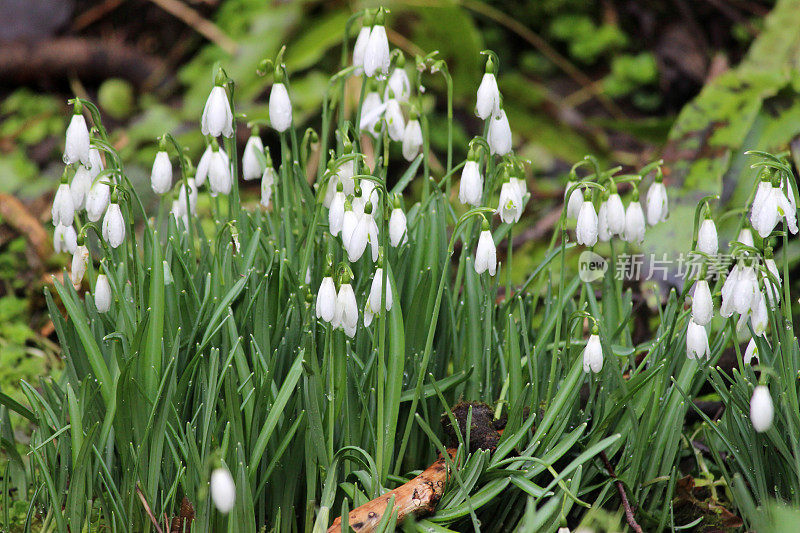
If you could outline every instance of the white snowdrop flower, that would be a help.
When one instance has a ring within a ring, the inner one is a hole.
[[[365,97],[361,107],[360,126],[360,131],[365,132],[377,137],[376,125],[377,125],[387,107],[387,103],[383,103],[377,92],[371,91]]]
[[[753,300],[751,317],[750,318],[753,331],[756,336],[762,336],[766,331],[769,324],[769,315],[765,296],[759,291],[757,291]]]
[[[95,306],[100,313],[105,313],[109,311],[112,301],[112,297],[111,288],[107,276],[104,274],[99,274],[96,281],[94,292],[94,300]]]
[[[519,222],[523,209],[523,201],[520,195],[520,190],[518,186],[508,181],[502,185],[499,200],[499,204],[497,210],[502,221],[508,224]]]
[[[174,217],[176,221],[176,225],[180,228],[179,222],[183,224],[184,229],[188,229],[190,224],[189,219],[188,213],[186,211],[186,205],[177,200],[173,200],[170,213]]]
[[[366,248],[368,241],[368,229],[366,223],[361,221],[364,219],[363,213],[359,214],[351,209],[345,211],[342,222],[341,236],[343,245],[347,252],[349,261],[354,262],[360,258]]]
[[[598,218],[591,200],[585,199],[582,204],[580,211],[577,218],[576,234],[577,242],[582,245],[587,246],[592,246],[596,244],[599,230],[598,225]]]
[[[350,159],[342,163],[341,163],[336,171],[336,175],[340,183],[342,184],[345,195],[353,195],[355,190],[355,182],[354,177],[355,173],[354,160]]]
[[[158,194],[164,194],[169,191],[172,185],[172,166],[167,152],[162,150],[156,154],[152,167],[151,174],[151,186],[153,191]]]
[[[598,213],[598,239],[601,241],[606,242],[610,241],[612,235],[608,226],[608,201],[603,201],[600,206]]]
[[[358,317],[358,308],[354,292],[350,283],[343,283],[341,286],[337,295],[335,312],[333,324],[336,327],[342,328],[348,337],[353,338],[357,329]]]
[[[784,218],[791,234],[798,234],[798,228],[796,210],[796,206],[793,201],[789,199],[780,187],[773,187],[773,194],[776,199],[778,207],[778,216]]]
[[[402,141],[404,136],[405,124],[399,102],[393,98],[388,100],[385,112],[385,118],[387,125],[387,129],[390,139],[396,142]]]
[[[212,150],[208,166],[208,178],[210,191],[213,196],[220,194],[229,194],[232,186],[232,181],[228,159],[224,156],[221,150]]]
[[[593,333],[590,337],[583,352],[583,369],[585,373],[593,372],[594,373],[598,373],[602,370],[603,364],[603,353],[601,344],[598,333]]]
[[[90,164],[89,152],[90,148],[90,141],[89,132],[84,118],[81,111],[82,107],[81,103],[75,103],[74,112],[66,132],[66,138],[63,159],[64,163],[69,164],[81,163],[83,165],[88,167]]]
[[[79,164],[70,184],[70,191],[72,198],[73,206],[76,211],[79,211],[85,208],[87,195],[92,185],[93,178],[89,169]]]
[[[102,223],[102,235],[105,241],[113,248],[119,247],[123,242],[125,235],[125,222],[119,204],[114,202],[109,205]]]
[[[686,344],[686,351],[688,359],[693,359],[710,358],[710,351],[707,332],[705,327],[696,323],[692,320],[689,320],[687,331]]]
[[[772,185],[769,180],[762,179],[758,184],[755,196],[752,205],[750,218],[751,222],[756,228],[755,221],[758,213],[763,210],[764,205],[771,193],[772,189]]]
[[[342,229],[343,221],[345,213],[345,204],[346,198],[342,190],[337,190],[330,205],[328,216],[330,234],[337,237]],[[341,184],[337,184],[337,188],[341,189]]]
[[[567,218],[577,219],[584,200],[582,191],[580,187],[573,190],[569,197],[568,201],[566,202],[567,214]],[[565,189],[565,202],[566,200],[566,196],[571,188],[575,185],[575,182],[569,181]]]
[[[492,235],[488,228],[487,223],[482,231],[481,231],[476,249],[474,267],[477,274],[481,274],[487,271],[491,277],[496,274],[497,263],[496,254],[497,256],[496,247]]]
[[[379,243],[378,227],[374,215],[370,212],[365,212],[362,216],[362,222],[367,226],[367,238],[369,245],[370,243],[372,261],[374,262],[378,260],[380,246]]]
[[[276,173],[270,164],[263,172],[260,185],[260,202],[263,207],[269,207],[274,185],[276,181]]]
[[[406,70],[397,64],[389,78],[384,93],[384,99],[388,100],[393,97],[400,102],[408,102],[411,94],[410,82]]]
[[[796,198],[796,193],[794,181],[794,177],[790,177],[789,179],[781,179],[781,187],[786,189],[785,194],[789,203],[791,206],[793,211],[797,209]]]
[[[87,195],[85,205],[88,219],[93,222],[99,221],[107,209],[110,201],[110,187],[102,177],[92,185]]]
[[[754,337],[751,337],[744,354],[743,359],[743,364],[752,364],[752,360],[755,358],[759,362],[759,356],[757,344]]]
[[[482,177],[479,164],[477,160],[468,159],[462,170],[459,188],[459,200],[462,204],[476,206],[481,206],[483,187],[483,177]]]
[[[273,84],[270,94],[269,103],[269,117],[272,127],[279,132],[284,132],[291,126],[292,120],[292,105],[285,84],[281,82],[278,82]]]
[[[782,282],[778,268],[771,254],[771,248],[768,256],[765,260],[765,270],[767,271],[762,273],[764,286],[764,291],[769,305],[774,308],[780,300],[780,289]],[[768,272],[772,276],[767,276]]]
[[[242,161],[242,175],[244,180],[248,181],[257,179],[262,177],[266,166],[262,162],[264,151],[263,143],[255,128],[253,133],[248,139],[243,152]]]
[[[72,257],[70,278],[72,283],[76,288],[80,286],[88,266],[90,255],[88,248],[84,245],[77,245]]]
[[[701,224],[698,231],[697,250],[710,256],[715,256],[718,251],[718,239],[717,230],[714,221],[709,218],[705,218]]]
[[[740,232],[737,238],[737,241],[747,246],[754,247],[754,242],[752,232],[749,228],[743,228]]]
[[[98,175],[104,168],[103,162],[100,153],[98,149],[92,146],[89,151],[89,162],[90,160],[89,169],[90,173],[93,179],[97,177]]]
[[[378,267],[375,272],[373,278],[370,291],[367,302],[369,310],[375,315],[379,315],[381,311],[381,306],[383,279],[383,267]],[[391,311],[393,304],[393,298],[391,286],[391,283],[387,283],[385,298],[385,311]]]
[[[703,326],[707,325],[713,317],[714,311],[713,301],[708,283],[705,279],[700,279],[695,282],[692,303],[692,320],[697,324]]]
[[[73,226],[59,225],[55,227],[54,234],[54,249],[55,253],[67,252],[73,254],[77,247],[77,235]]]
[[[391,213],[389,223],[389,242],[392,247],[396,247],[407,242],[407,223],[406,216],[401,208],[395,207]]]
[[[379,193],[374,183],[369,180],[360,180],[361,193],[360,197],[354,197],[353,207],[355,211],[363,212],[365,207],[368,202],[372,204],[373,206],[378,205],[379,197]],[[377,211],[373,211],[373,216],[377,216]]]
[[[384,14],[381,7],[376,17],[375,24],[371,30],[364,53],[364,72],[369,77],[380,75],[384,76],[388,74],[390,63],[390,56],[388,40],[384,24]]]
[[[226,137],[232,137],[233,133],[233,117],[227,93],[224,87],[220,85],[215,85],[211,91],[207,100],[202,114],[201,123],[201,131],[203,135],[208,135],[215,137],[222,135]]]
[[[625,225],[624,236],[626,241],[632,243],[640,244],[644,241],[645,233],[645,221],[642,207],[638,199],[630,202],[626,211],[625,218]]]
[[[210,164],[214,150],[211,144],[207,145],[207,146],[198,163],[195,175],[196,184],[199,187],[206,183]],[[225,162],[226,167],[230,167],[230,162],[227,153],[220,147],[218,150]]]
[[[755,387],[750,403],[750,416],[751,422],[756,432],[761,433],[766,432],[772,425],[774,414],[774,408],[771,396],[767,387],[763,385],[759,385]]]
[[[502,109],[492,115],[489,125],[487,139],[490,149],[491,155],[504,155],[510,152],[512,148],[512,135],[509,123],[505,111]]]
[[[485,120],[500,111],[500,95],[496,78],[493,72],[486,72],[483,76],[482,80],[477,92],[476,106],[475,110],[478,117]]]
[[[612,193],[607,200],[608,206],[608,229],[610,234],[624,236],[626,225],[626,211],[622,201],[618,193]]]
[[[227,514],[233,509],[236,498],[236,489],[232,475],[227,468],[222,467],[218,467],[211,472],[210,483],[210,489],[212,500],[218,511],[223,514]]]
[[[661,222],[665,221],[668,215],[668,200],[666,188],[662,181],[658,180],[652,184],[648,190],[646,201],[647,209],[647,221],[649,225],[653,226]]]
[[[413,161],[415,157],[419,154],[423,144],[422,132],[419,121],[415,119],[412,119],[406,124],[402,139],[402,150],[403,156],[408,162]]]
[[[189,212],[192,216],[196,214],[196,208],[198,197],[198,190],[196,184],[195,179],[189,177],[186,184],[181,183],[180,187],[178,201],[184,210],[185,211],[187,203],[187,188],[189,192],[188,199]]]
[[[334,282],[332,276],[325,276],[321,282],[316,301],[316,316],[324,321],[329,323],[333,321],[336,310],[337,295]]]
[[[51,212],[53,224],[57,226],[60,224],[66,226],[72,225],[74,217],[74,207],[73,198],[69,186],[66,181],[62,181],[58,188],[53,201]]]
[[[739,265],[736,263],[723,284],[721,291],[722,301],[720,309],[720,315],[726,318],[731,317],[735,309],[734,306],[734,295],[736,286],[738,282],[741,269]]]
[[[370,27],[365,24],[360,30],[355,41],[353,52],[353,64],[356,68],[354,72],[356,75],[360,75],[363,71],[364,60],[364,56],[371,29]]]
[[[510,183],[518,188],[520,198],[522,198],[524,203],[527,192],[527,183],[525,179],[512,177],[508,179]]]
[[[736,312],[742,315],[746,314],[753,306],[754,300],[758,292],[758,286],[757,277],[753,266],[746,266],[740,268],[736,283],[733,289],[733,305]]]

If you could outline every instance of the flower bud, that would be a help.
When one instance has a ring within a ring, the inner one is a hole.
[[[105,313],[109,311],[112,300],[111,288],[107,276],[104,274],[99,274],[96,281],[94,293],[94,298],[95,306],[100,313]]]
[[[210,479],[210,489],[212,500],[218,511],[223,514],[228,514],[234,507],[236,496],[236,489],[233,478],[228,469],[220,466],[212,471]]]
[[[583,352],[583,369],[585,373],[593,372],[594,373],[598,373],[602,370],[603,364],[603,354],[601,344],[598,333],[593,333],[590,337]]]
[[[499,111],[492,115],[489,125],[487,139],[490,149],[491,155],[504,155],[510,152],[512,148],[512,134],[506,114],[504,110],[500,109]]]
[[[751,422],[756,432],[761,433],[765,432],[771,427],[774,416],[774,409],[773,402],[767,387],[763,385],[759,385],[755,387],[750,403],[750,414]]]
[[[233,133],[233,117],[225,88],[220,85],[216,85],[211,91],[205,105],[201,120],[201,131],[203,135],[208,135],[215,137],[222,135],[226,137],[232,137]]]
[[[328,276],[322,280],[318,293],[316,303],[316,316],[326,322],[332,322],[336,311],[337,301],[337,295],[335,285],[332,277]]]
[[[151,171],[151,186],[153,191],[158,194],[164,194],[169,191],[172,186],[172,167],[167,151],[160,151],[156,154]]]
[[[116,248],[120,246],[124,240],[125,234],[125,222],[120,208],[118,203],[111,203],[108,208],[102,223],[102,235],[104,239],[112,248]]]
[[[494,276],[496,273],[497,262],[496,257],[496,247],[491,233],[488,229],[484,229],[480,234],[476,249],[476,253],[474,266],[476,274],[481,274],[488,271],[490,276]]]
[[[292,120],[292,105],[285,84],[281,82],[273,84],[270,94],[269,103],[269,116],[272,127],[279,132],[284,132],[291,126]]]
[[[389,239],[391,247],[396,247],[407,242],[407,223],[406,216],[401,208],[394,208],[391,213],[389,224]]]
[[[249,137],[245,146],[242,158],[242,175],[244,180],[248,181],[257,179],[262,177],[264,169],[259,153],[263,156],[264,147],[260,137],[255,132]]]

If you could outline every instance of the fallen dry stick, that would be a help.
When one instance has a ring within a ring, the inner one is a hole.
[[[420,517],[433,513],[438,502],[442,497],[449,475],[446,458],[441,455],[436,461],[419,475],[397,488],[380,496],[353,510],[348,515],[349,526],[358,533],[370,533],[374,531],[388,509],[390,498],[395,498],[393,511],[397,513],[397,524],[410,515]],[[484,449],[495,450],[505,424],[504,420],[494,420],[492,408],[483,403],[460,403],[451,410],[458,424],[462,436],[467,434],[466,427],[471,408],[470,450]],[[452,446],[445,449],[452,460],[455,456],[458,438],[447,417],[443,415],[442,422],[448,441]],[[341,516],[333,522],[327,533],[341,533]]]

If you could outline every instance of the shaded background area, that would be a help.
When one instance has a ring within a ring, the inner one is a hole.
[[[450,66],[455,85],[456,161],[466,157],[466,142],[483,128],[473,112],[475,93],[484,69],[479,51],[490,48],[501,58],[499,81],[518,153],[532,161],[528,183],[532,196],[515,249],[515,275],[529,272],[543,249],[559,211],[565,173],[574,162],[591,152],[607,163],[637,168],[663,155],[673,202],[673,220],[651,236],[648,248],[662,251],[664,241],[685,249],[686,212],[693,209],[696,196],[712,192],[741,203],[743,191],[753,182],[743,149],[784,150],[799,133],[800,2],[793,0],[542,1],[415,0],[384,3],[391,11],[387,26],[390,41],[410,58],[436,50]],[[198,157],[203,143],[197,124],[218,63],[236,82],[238,109],[250,118],[267,118],[266,101],[269,85],[256,75],[256,64],[285,44],[297,127],[319,129],[319,110],[329,75],[340,68],[341,42],[347,20],[355,11],[378,3],[332,1],[195,0],[3,0],[0,9],[0,111],[0,388],[8,392],[20,380],[59,370],[58,353],[41,290],[66,265],[67,257],[52,257],[50,209],[55,184],[62,171],[61,152],[68,113],[67,99],[75,95],[97,101],[131,179],[142,183],[148,178],[157,136],[169,130]],[[443,78],[428,77],[422,107],[430,115],[432,148],[440,155],[447,143]],[[272,131],[264,131],[265,144],[278,145]],[[240,151],[250,132],[239,128]]]

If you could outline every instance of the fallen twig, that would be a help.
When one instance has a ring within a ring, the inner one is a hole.
[[[637,533],[643,533],[641,526],[637,523],[632,509],[628,500],[627,495],[622,482],[618,479],[612,466],[607,456],[604,451],[601,451],[599,455],[611,477],[612,477],[620,495],[628,524]]]

